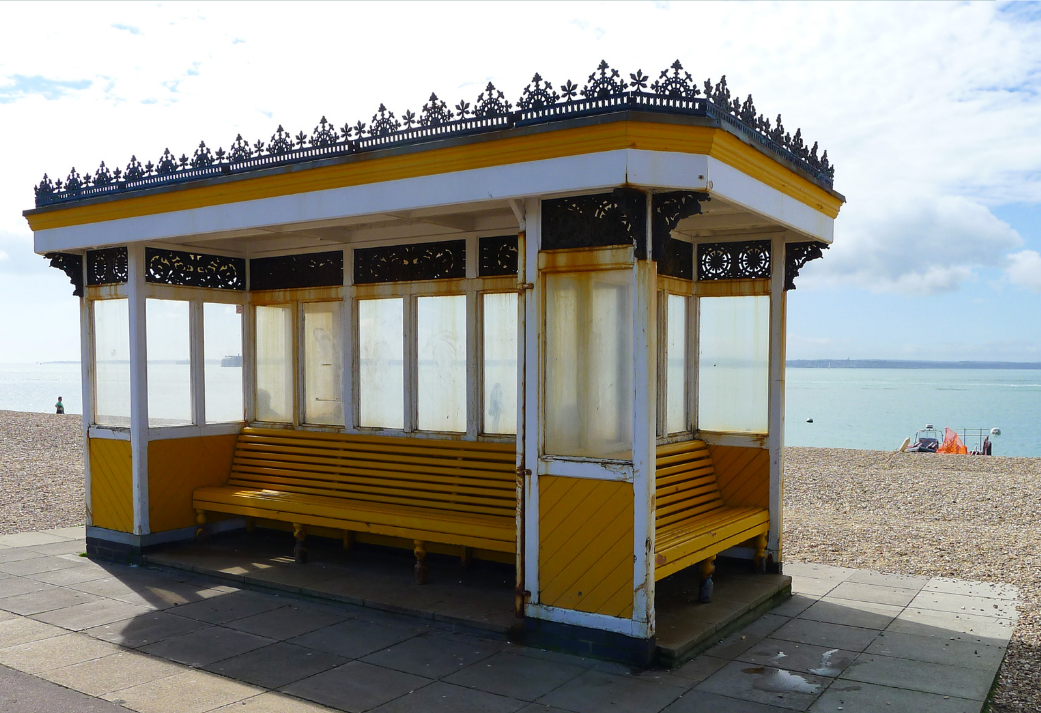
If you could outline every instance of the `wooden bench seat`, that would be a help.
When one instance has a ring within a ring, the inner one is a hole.
[[[754,540],[757,552],[757,567],[765,561],[766,536],[769,530],[769,510],[757,507],[730,507],[723,501],[708,445],[701,441],[688,441],[658,447],[656,460],[655,579],[659,580],[694,564],[701,563],[703,580],[701,599],[707,601],[711,599],[713,562],[717,554],[735,545]]]
[[[239,435],[228,485],[195,489],[193,499],[202,533],[208,511],[291,523],[297,540],[296,559],[306,561],[305,539],[307,526],[394,536],[414,540],[417,559],[417,580],[426,580],[425,542],[460,545],[465,559],[471,547],[513,554],[516,549],[516,487],[515,446],[511,443],[468,442],[309,432],[294,430],[247,428]]]

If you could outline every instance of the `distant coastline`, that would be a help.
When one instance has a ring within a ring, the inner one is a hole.
[[[840,368],[863,369],[867,368],[880,369],[1000,369],[1033,370],[1041,369],[1041,362],[966,361],[928,361],[906,360],[862,359],[819,359],[815,360],[787,360],[786,365],[790,368]]]

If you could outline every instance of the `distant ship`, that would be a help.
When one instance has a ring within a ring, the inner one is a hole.
[[[226,356],[222,358],[221,363],[222,367],[242,367],[242,355],[234,355],[232,356]]]

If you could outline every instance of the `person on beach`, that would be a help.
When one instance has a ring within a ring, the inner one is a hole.
[[[56,414],[64,414],[65,412],[64,405],[62,401],[62,397],[60,395],[55,406],[56,410]]]

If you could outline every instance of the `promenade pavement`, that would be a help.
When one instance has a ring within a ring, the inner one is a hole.
[[[147,569],[85,559],[82,527],[0,537],[0,712],[33,713],[132,710],[147,713],[370,711],[533,712],[537,711],[673,713],[779,713],[784,710],[943,713],[977,713],[984,705],[1014,626],[1016,592],[1012,587],[955,580],[896,576],[829,566],[785,564],[785,573],[793,576],[793,598],[673,671],[641,670],[456,632],[432,622],[349,605],[332,605],[285,594],[244,589],[189,572]]]

